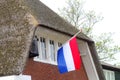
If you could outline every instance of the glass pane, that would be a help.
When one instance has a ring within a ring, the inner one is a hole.
[[[42,60],[46,60],[47,59],[46,50],[46,45],[45,38],[41,37],[40,39],[41,51],[42,57],[41,55]]]
[[[62,45],[62,43],[58,42],[58,47],[61,47]]]
[[[115,76],[113,71],[108,70],[104,70],[104,72],[106,80],[115,80]]]
[[[54,41],[52,40],[50,40],[50,59],[53,61],[55,61],[55,48]]]
[[[110,72],[108,70],[107,75],[107,80],[110,80]]]
[[[113,71],[111,71],[110,79],[113,80],[115,80],[115,77],[113,76],[115,76]]]

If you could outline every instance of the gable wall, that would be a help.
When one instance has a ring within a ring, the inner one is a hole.
[[[27,75],[31,75],[32,76],[32,80],[88,80],[86,72],[84,68],[84,66],[82,63],[81,69],[76,71],[68,72],[70,73],[60,74],[58,71],[57,65],[48,64],[40,62],[37,62],[32,59],[28,59],[28,61],[24,70],[23,73]],[[53,40],[57,40],[63,43],[65,43],[70,37],[56,32],[51,30],[47,30],[46,28],[41,27],[39,28],[38,28],[35,34],[39,36],[39,35],[42,36],[48,37],[52,37]],[[84,41],[80,41],[78,42],[82,42]]]

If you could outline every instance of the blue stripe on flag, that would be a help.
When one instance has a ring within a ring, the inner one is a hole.
[[[57,60],[58,64],[58,68],[61,74],[62,73],[68,72],[65,60],[64,56],[63,47],[62,47],[58,50],[58,54],[57,57],[58,55]]]

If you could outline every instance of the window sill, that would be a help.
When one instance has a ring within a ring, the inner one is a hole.
[[[41,60],[41,59],[37,57],[36,56],[33,60],[37,62],[40,62],[48,64],[56,65],[57,67],[57,62],[45,60]]]

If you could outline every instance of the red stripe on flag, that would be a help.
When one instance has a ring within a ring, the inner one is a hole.
[[[70,46],[73,58],[76,71],[78,69],[80,69],[81,63],[80,53],[78,47],[76,39],[76,38],[75,36],[72,40],[71,38],[69,45],[70,43]]]

